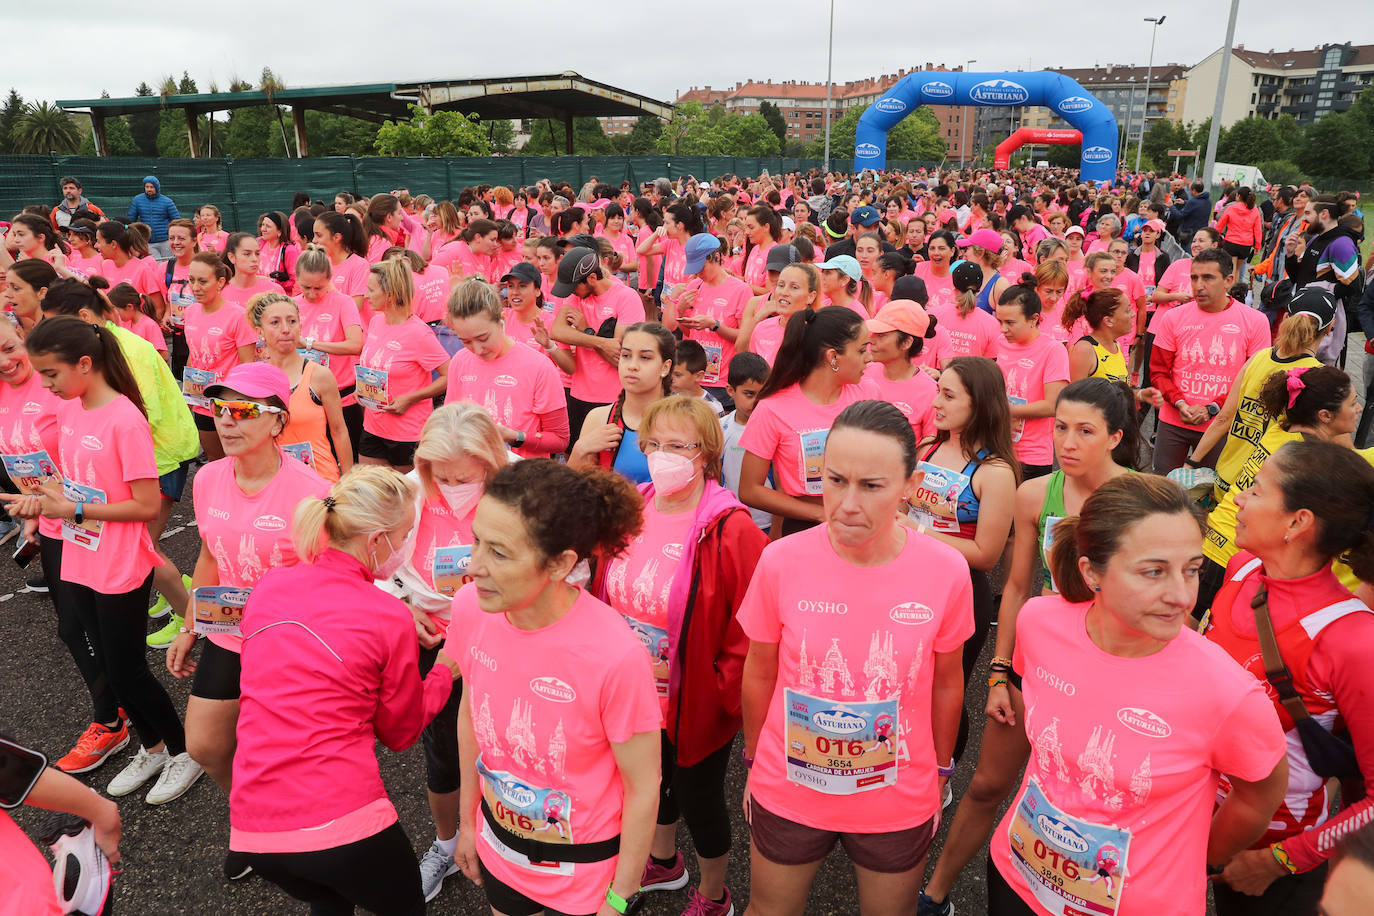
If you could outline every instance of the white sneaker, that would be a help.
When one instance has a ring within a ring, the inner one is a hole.
[[[444,852],[436,840],[420,861],[419,866],[422,882],[422,892],[427,903],[439,894],[445,878],[460,871],[453,856]]]
[[[111,781],[107,788],[107,794],[113,797],[121,797],[134,791],[151,779],[159,775],[168,763],[168,755],[165,750],[155,753],[150,753],[141,747],[122,771]]]
[[[178,798],[191,788],[204,773],[202,766],[194,761],[186,751],[168,759],[166,765],[153,788],[146,797],[146,803],[153,805],[160,805]]]

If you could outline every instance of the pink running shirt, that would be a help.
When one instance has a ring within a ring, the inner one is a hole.
[[[623,328],[645,320],[644,305],[638,294],[619,281],[612,281],[611,287],[603,294],[586,298],[569,296],[565,303],[581,310],[584,327],[589,327],[594,334],[609,319],[614,318],[617,325]],[[621,388],[616,368],[590,347],[578,347],[574,354],[576,363],[571,388],[572,397],[595,404],[606,404],[615,400]]]
[[[933,402],[937,392],[937,385],[930,375],[918,368],[909,379],[896,381],[886,378],[882,363],[873,362],[865,370],[865,378],[873,383],[880,393],[881,399],[890,402],[900,410],[912,426],[917,442],[935,433],[933,413]],[[927,339],[926,346],[931,342]]]
[[[329,288],[319,302],[311,303],[303,295],[295,297],[300,313],[299,337],[302,342],[307,339],[336,343],[344,342],[346,329],[353,326],[362,327],[357,306],[351,297]],[[354,370],[358,357],[354,355],[325,354],[316,350],[306,353],[307,358],[318,363],[322,358],[335,377],[341,391],[355,382]],[[342,404],[353,404],[352,395],[348,395]]]
[[[772,463],[780,491],[795,497],[822,494],[825,443],[834,420],[849,404],[866,399],[882,399],[881,393],[871,380],[864,378],[857,384],[844,387],[835,401],[827,405],[815,404],[796,384],[758,402],[741,439],[741,446],[748,452]]]
[[[1157,316],[1152,324],[1155,335],[1155,346],[1175,352],[1174,379],[1189,404],[1223,403],[1243,365],[1253,354],[1269,347],[1271,342],[1268,321],[1262,312],[1230,299],[1227,309],[1214,313],[1205,312],[1192,300]],[[1194,431],[1205,430],[1210,423],[1192,425],[1184,423],[1176,407],[1167,400],[1160,409],[1160,421]]]
[[[1070,381],[1068,350],[1060,343],[1043,333],[1027,344],[1014,344],[1001,337],[996,360],[1004,375],[1007,393],[1014,403],[1029,403],[1045,398],[1045,384]],[[1053,463],[1052,433],[1054,420],[1052,416],[1040,418],[1012,418],[1012,437],[1017,458],[1024,464],[1049,465]]]
[[[361,384],[365,375],[372,381],[375,392],[390,401],[429,385],[432,371],[449,362],[449,357],[428,326],[413,315],[396,325],[387,324],[386,315],[378,313],[372,318],[355,372]],[[397,442],[417,442],[424,423],[433,412],[433,400],[425,398],[413,404],[400,416],[364,405],[364,429],[376,436]]]
[[[183,373],[183,390],[194,387],[201,389],[223,378],[227,372],[239,363],[238,347],[256,344],[258,337],[248,323],[244,309],[223,300],[213,313],[207,313],[199,302],[187,307],[185,314],[185,335],[189,353],[187,369],[200,370],[201,378],[194,378],[194,373]],[[207,406],[192,405],[195,412],[209,417],[210,412]]]
[[[57,461],[60,453],[57,414],[63,401],[42,385],[42,377],[35,371],[18,388],[0,382],[0,458],[11,481],[22,492],[33,494],[40,492],[38,487],[46,478],[60,478]],[[45,537],[60,537],[61,520],[40,517],[38,521],[39,532]]]
[[[538,417],[567,406],[556,366],[541,351],[513,342],[504,354],[490,361],[483,360],[465,348],[454,355],[449,367],[446,403],[470,401],[483,407],[496,423],[530,434],[539,427]],[[531,442],[516,451],[525,456]],[[530,456],[547,453],[531,452]]]
[[[753,294],[742,281],[726,275],[718,285],[710,286],[696,278],[688,282],[688,289],[695,290],[696,296],[686,314],[679,308],[679,314],[706,315],[718,320],[722,326],[738,329],[745,306]],[[707,387],[724,387],[729,363],[736,351],[733,343],[713,330],[684,330],[684,337],[698,341],[706,351],[707,368],[701,384]]]
[[[937,327],[945,329],[949,336],[951,345],[951,357],[964,356],[983,356],[995,359],[999,343],[1002,339],[998,320],[975,306],[966,316],[959,316],[957,305],[941,305],[930,307],[929,312],[937,317],[938,323]]]

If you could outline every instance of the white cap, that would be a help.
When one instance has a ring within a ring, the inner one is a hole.
[[[795,232],[796,226],[794,219],[790,216],[784,215],[781,219],[782,229]]]

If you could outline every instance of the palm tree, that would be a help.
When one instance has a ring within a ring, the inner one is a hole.
[[[53,153],[72,154],[77,148],[81,139],[80,132],[66,112],[54,105],[43,101],[35,105],[26,105],[24,111],[15,124],[10,138],[16,152],[34,154]]]

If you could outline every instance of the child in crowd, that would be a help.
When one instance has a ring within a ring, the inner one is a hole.
[[[701,385],[708,367],[707,355],[703,345],[696,340],[684,339],[677,344],[676,355],[673,366],[672,393],[688,397],[703,399],[719,418],[725,413],[724,406]]]
[[[760,355],[750,352],[739,352],[732,357],[727,368],[727,393],[734,403],[734,409],[721,418],[724,442],[722,461],[722,483],[738,496],[740,473],[744,452],[740,443],[746,425],[756,403],[757,397],[769,372],[769,365]],[[772,514],[758,509],[750,509],[753,520],[764,531],[771,530]],[[683,357],[679,346],[679,361]]]

